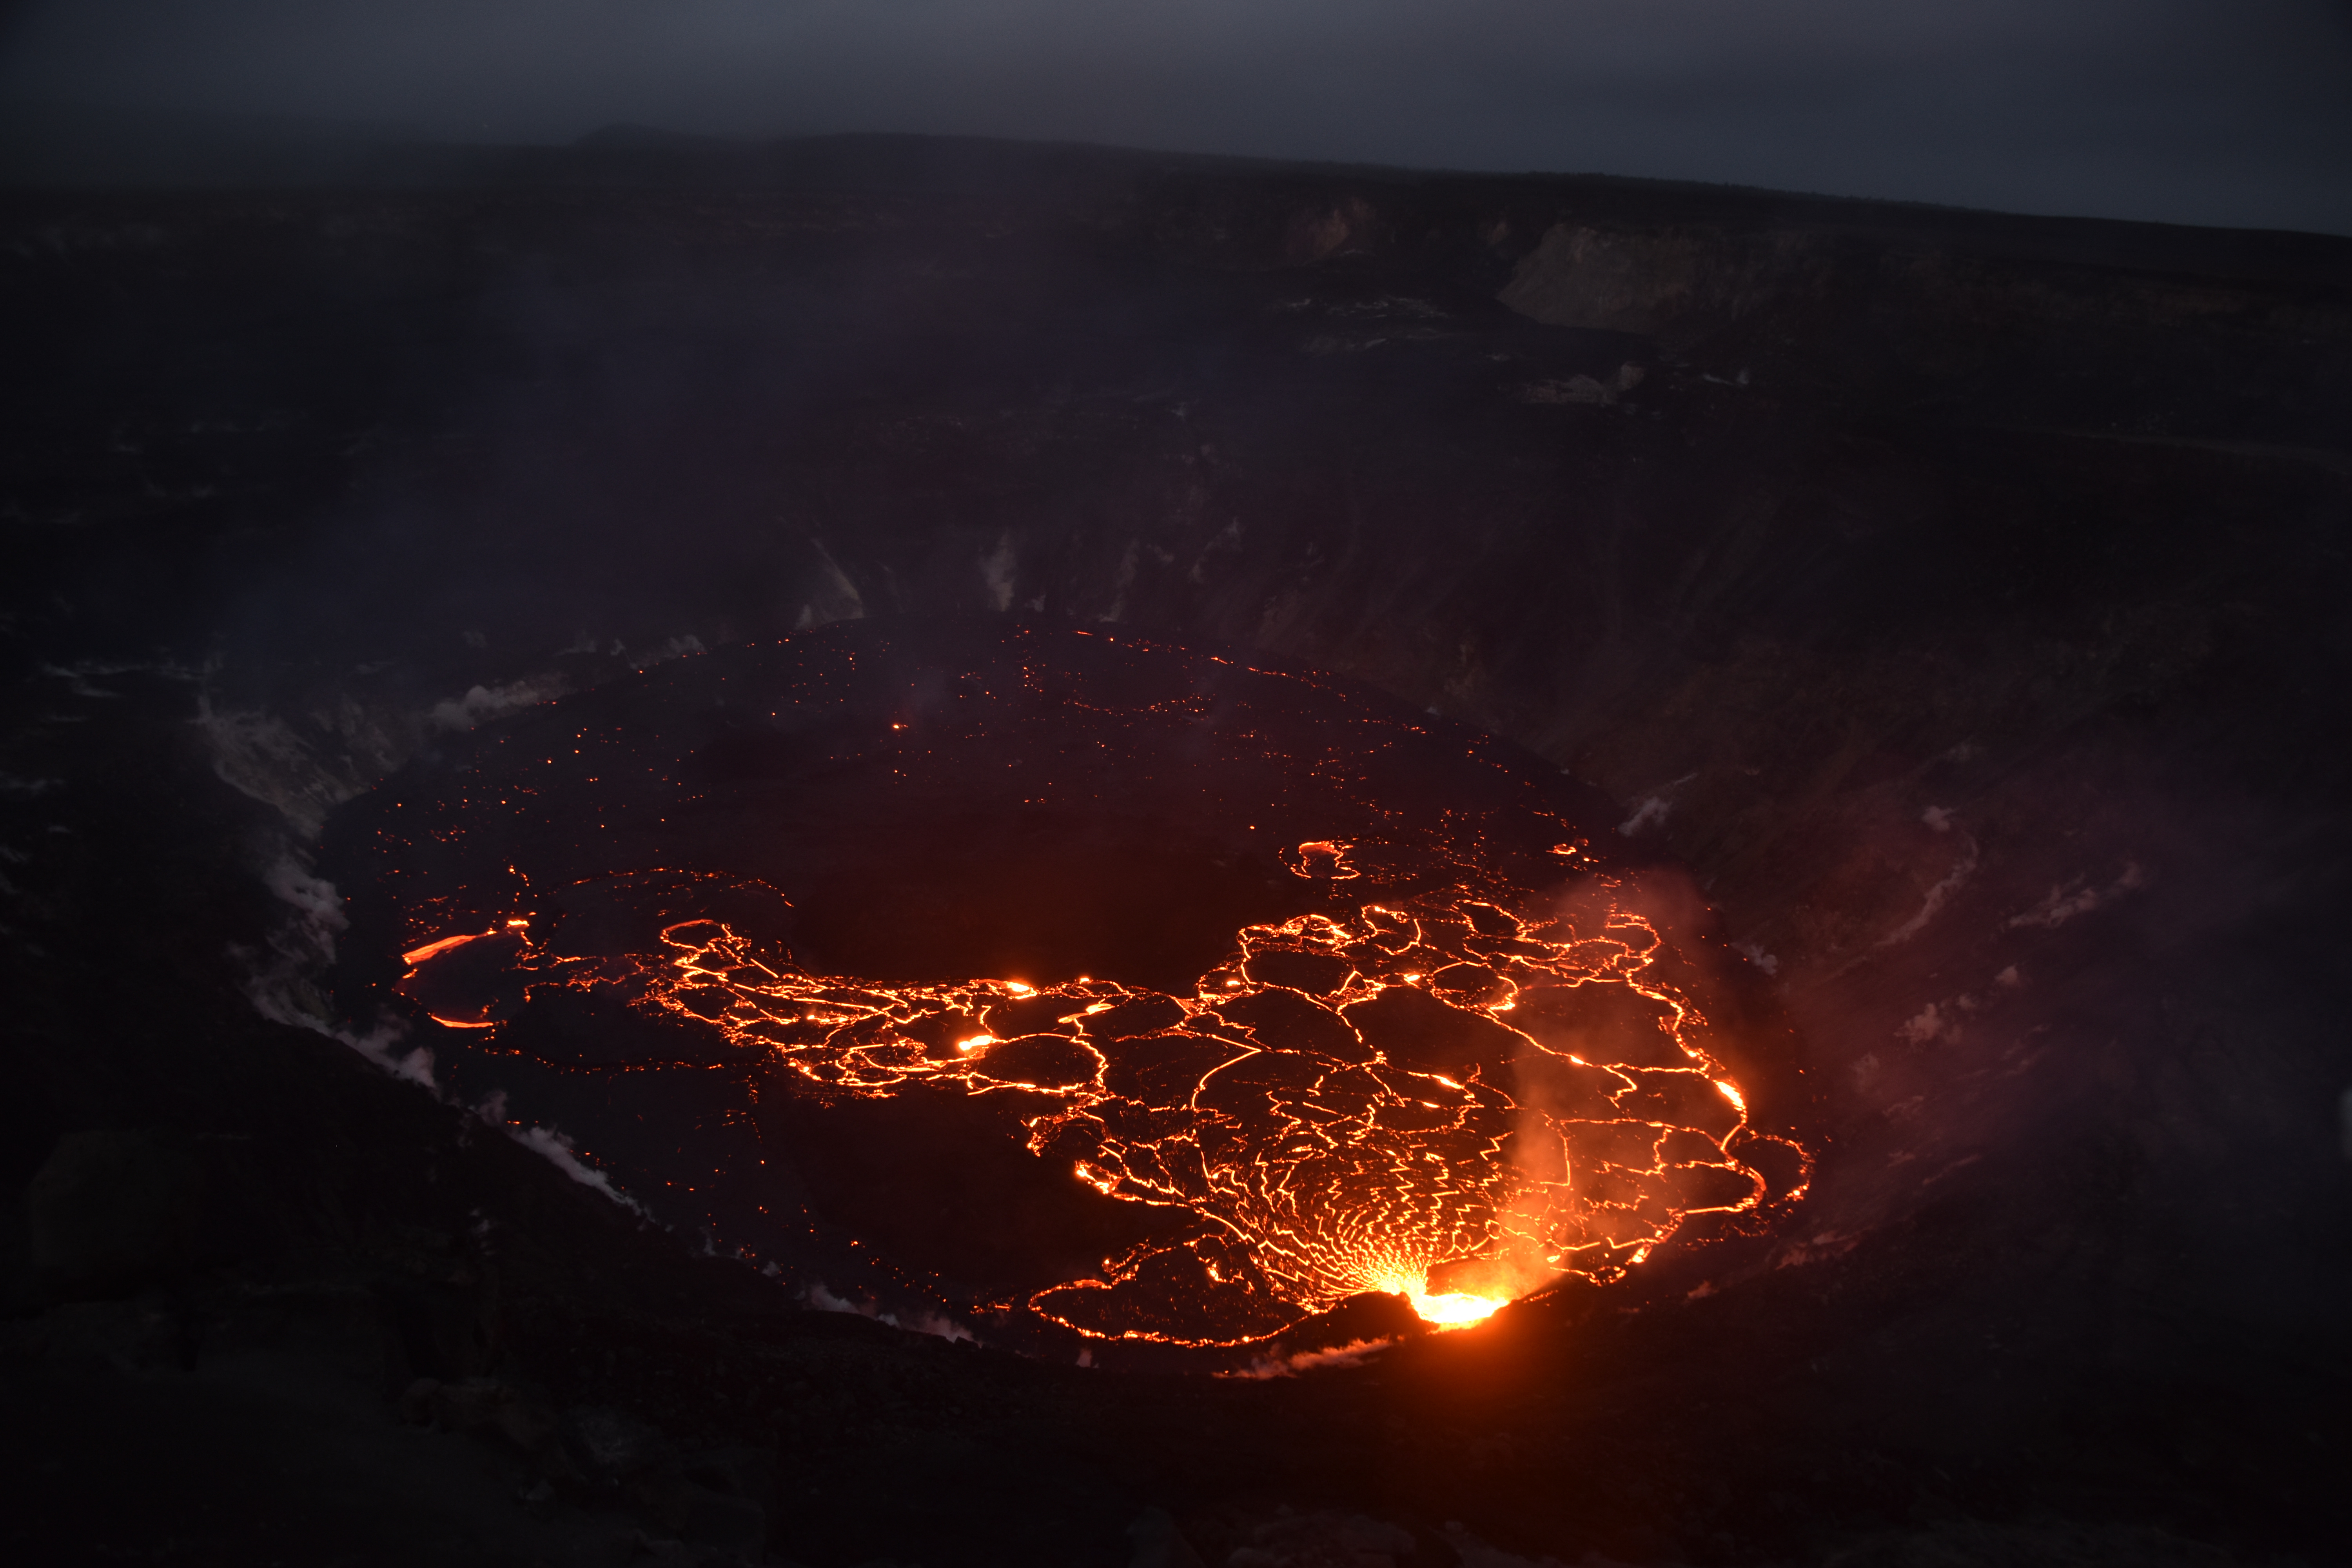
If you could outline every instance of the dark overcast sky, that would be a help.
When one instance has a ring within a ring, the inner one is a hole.
[[[614,121],[734,134],[891,129],[1080,140],[1161,148],[1487,169],[1603,171],[1997,207],[2352,232],[2352,0],[55,0],[16,8],[0,37],[0,96],[16,101],[100,102],[393,120],[465,138],[563,140]]]

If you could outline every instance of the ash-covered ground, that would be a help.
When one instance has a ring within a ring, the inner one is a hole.
[[[386,153],[325,185],[10,194],[0,204],[7,332],[0,918],[7,931],[7,1383],[18,1443],[0,1530],[26,1561],[1234,1563],[2325,1563],[2341,1555],[2347,1286],[2347,532],[2352,504],[2352,244],[2336,239],[2053,222],[1596,180],[1445,176],[879,138],[734,150],[621,137],[569,152]],[[539,710],[681,657],[883,616],[1100,628],[1328,670],[1523,748],[1608,797],[1615,853],[1685,868],[1686,909],[1744,958],[1821,1108],[1820,1164],[1802,1205],[1772,1233],[1664,1248],[1628,1276],[1366,1355],[1285,1351],[1243,1379],[1081,1367],[837,1311],[622,1205],[561,1125],[489,1116],[430,1019],[355,1011],[336,968],[363,940],[317,855],[346,802]]]

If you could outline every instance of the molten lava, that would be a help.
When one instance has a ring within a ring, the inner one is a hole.
[[[1087,1336],[1200,1345],[1247,1343],[1367,1292],[1403,1295],[1424,1321],[1447,1329],[1480,1322],[1514,1299],[1564,1279],[1613,1279],[1700,1215],[1748,1215],[1796,1194],[1757,1168],[1759,1150],[1801,1171],[1803,1151],[1751,1125],[1747,1099],[1706,1043],[1708,1024],[1678,983],[1663,933],[1525,780],[1482,811],[1438,808],[1416,823],[1409,801],[1372,798],[1336,742],[1303,761],[1307,775],[1340,779],[1346,808],[1293,805],[1290,820],[1327,830],[1263,850],[1279,868],[1308,911],[1227,928],[1229,950],[1186,990],[1096,976],[888,981],[808,963],[748,910],[772,889],[716,868],[606,868],[552,886],[509,861],[503,908],[479,888],[407,900],[404,994],[446,1024],[490,1031],[559,995],[596,1000],[713,1038],[722,1056],[830,1103],[887,1100],[916,1091],[1007,1108],[1030,1152],[1109,1203],[1155,1211],[1154,1233],[1085,1278],[1064,1278],[1007,1304]],[[1066,703],[1064,721],[1103,752],[1102,716],[1149,731],[1169,704]],[[500,805],[544,792],[518,777],[469,775],[466,796],[499,790]],[[1037,751],[992,760],[977,729],[949,762],[1016,769]],[[1396,721],[1355,713],[1359,744],[1394,747]],[[892,718],[886,756],[907,777],[908,720]],[[1249,818],[1283,821],[1280,798],[1245,807]],[[1263,722],[1244,737],[1259,750],[1279,737]],[[1041,650],[1020,644],[1033,688]]]
[[[1506,1299],[1478,1296],[1457,1292],[1430,1294],[1423,1290],[1406,1289],[1398,1292],[1404,1294],[1423,1320],[1439,1328],[1460,1328],[1482,1321],[1507,1304]]]

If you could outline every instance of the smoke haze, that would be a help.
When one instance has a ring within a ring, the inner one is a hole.
[[[733,137],[879,130],[1070,140],[1184,151],[1475,169],[1612,173],[2056,213],[2352,233],[2352,12],[2337,0],[1177,0],[1150,7],[1048,0],[87,0],[26,7],[0,38],[0,97],[11,101],[387,121],[445,139],[561,142],[617,121]]]

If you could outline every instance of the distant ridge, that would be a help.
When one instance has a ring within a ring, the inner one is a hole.
[[[22,105],[0,110],[0,190],[657,190],[906,197],[972,197],[1131,212],[1139,198],[1243,201],[1410,197],[1415,208],[1508,210],[1515,223],[1559,221],[1801,232],[2018,259],[2329,286],[2352,284],[2352,237],[2299,231],[2214,228],[2125,219],[2020,214],[1930,204],[1591,173],[1492,173],[1263,158],[1066,142],[893,132],[838,132],[751,140],[685,132],[632,121],[604,126],[561,145],[435,140],[415,126],[379,121]]]

